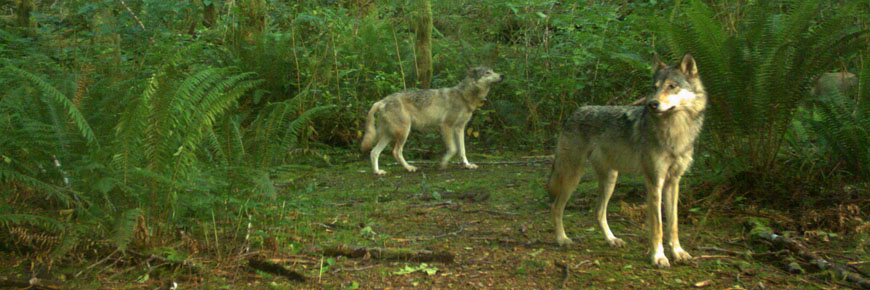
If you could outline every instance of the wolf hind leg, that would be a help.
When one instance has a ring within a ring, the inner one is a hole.
[[[596,218],[608,244],[612,247],[621,247],[625,246],[625,242],[621,239],[615,237],[608,225],[607,218],[607,207],[613,192],[618,175],[618,171],[610,169],[600,169],[596,168],[596,172],[598,177],[599,197],[599,200],[596,212]]]
[[[377,175],[384,175],[388,172],[379,169],[379,165],[378,163],[379,157],[382,151],[383,151],[390,141],[390,137],[385,134],[379,134],[378,138],[378,142],[370,152],[370,158],[373,168],[373,172]]]
[[[560,143],[556,156],[547,189],[553,201],[551,209],[551,217],[554,223],[556,240],[559,245],[568,245],[574,242],[567,236],[564,229],[563,218],[565,207],[573,192],[576,188],[582,175],[583,153],[575,148],[565,148]]]
[[[441,134],[446,147],[446,152],[442,158],[440,165],[440,169],[446,169],[451,158],[452,159],[457,152],[457,146],[455,136],[455,132],[451,125],[441,125]]]
[[[410,120],[403,126],[399,128],[396,128],[394,133],[396,138],[396,142],[393,149],[393,153],[394,157],[407,171],[411,172],[415,172],[418,168],[407,163],[403,155],[403,148],[405,144],[410,133],[411,128],[410,123]]]

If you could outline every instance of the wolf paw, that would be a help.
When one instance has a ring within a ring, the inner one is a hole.
[[[680,248],[678,248],[673,250],[673,257],[675,262],[686,261],[690,260],[693,258],[692,257],[689,253],[684,250]]]
[[[558,237],[557,240],[557,244],[560,246],[568,246],[573,244],[574,243],[570,238],[564,237]]]
[[[387,174],[387,172],[383,170],[376,170],[374,173],[377,175],[382,176]]]
[[[469,164],[465,164],[465,168],[470,169],[477,169],[478,167],[477,165],[472,163],[467,163]]]
[[[652,264],[658,268],[662,269],[667,268],[671,267],[670,266],[668,259],[665,257],[661,257],[653,256],[652,259]]]
[[[607,242],[611,247],[616,248],[620,248],[625,246],[626,244],[622,239],[616,238],[611,239],[607,240]]]
[[[415,172],[419,169],[418,168],[414,166],[410,166],[410,165],[405,169],[409,172]]]

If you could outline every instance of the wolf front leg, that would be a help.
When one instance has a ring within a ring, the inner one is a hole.
[[[651,255],[651,260],[652,264],[660,268],[666,268],[670,267],[669,261],[665,255],[662,240],[663,235],[662,228],[662,212],[661,208],[662,200],[662,192],[664,181],[663,177],[654,176],[652,177],[646,177],[645,181],[647,189],[647,210],[648,208],[647,219],[648,223]]]
[[[466,154],[465,142],[464,138],[465,134],[465,125],[460,128],[456,128],[454,132],[457,142],[460,157],[465,167],[469,169],[474,169],[478,168],[478,166],[468,161]]]
[[[681,247],[678,237],[678,209],[679,183],[681,176],[671,178],[666,182],[663,190],[664,194],[664,205],[666,220],[667,221],[665,227],[667,231],[668,242],[671,249],[672,257],[675,262],[683,261],[692,259],[692,256]]]

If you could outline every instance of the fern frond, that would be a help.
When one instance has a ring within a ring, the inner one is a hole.
[[[304,112],[295,119],[290,122],[283,134],[278,150],[286,152],[297,144],[300,133],[310,122],[314,118],[318,116],[322,113],[335,107],[335,105],[324,105],[309,109]]]
[[[67,227],[66,223],[50,218],[44,216],[28,214],[0,214],[0,226],[7,228],[11,226],[31,226],[50,231],[57,232],[62,232]]]
[[[124,211],[117,219],[114,229],[114,233],[111,240],[120,250],[125,250],[134,237],[135,232],[138,219],[144,216],[144,212],[139,208],[135,208]]]
[[[52,102],[65,108],[68,117],[72,120],[80,134],[88,143],[99,147],[98,141],[92,129],[82,114],[70,99],[69,99],[47,81],[44,79],[24,70],[8,64],[5,69],[30,81],[38,89],[46,95],[47,99],[52,101]]]
[[[75,202],[75,199],[69,194],[67,189],[45,182],[34,177],[23,174],[12,169],[5,168],[4,166],[0,166],[0,181],[5,184],[19,184],[28,186],[32,188],[39,189],[46,193],[48,198],[60,202],[63,206],[68,207],[72,206]]]

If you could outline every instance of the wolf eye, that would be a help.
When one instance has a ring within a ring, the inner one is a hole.
[[[486,71],[485,74],[490,74],[493,72],[490,71]]]
[[[668,87],[670,89],[675,89],[677,86],[674,84],[669,84]]]

